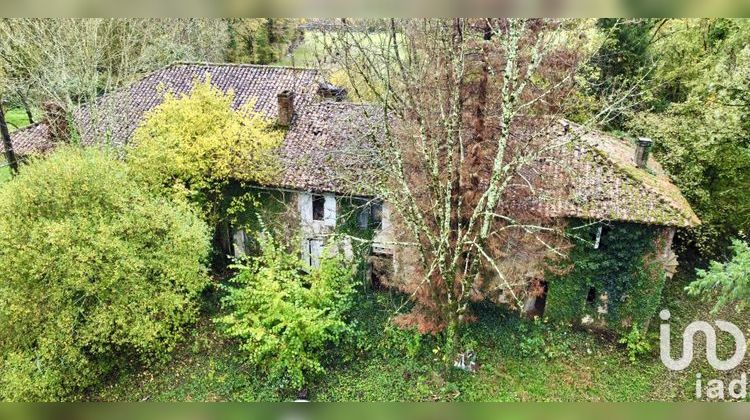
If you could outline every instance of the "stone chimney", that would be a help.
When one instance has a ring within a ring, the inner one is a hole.
[[[647,168],[647,164],[650,152],[650,149],[653,143],[653,141],[649,138],[643,137],[639,137],[636,143],[636,147],[634,159],[636,164],[640,168]]]
[[[294,98],[294,92],[289,90],[285,90],[277,94],[278,104],[278,123],[280,126],[287,127],[291,124],[294,114],[294,106],[293,102]]]
[[[68,115],[64,107],[58,103],[53,101],[47,101],[42,104],[42,106],[44,117],[43,122],[47,124],[49,132],[51,142],[70,143],[70,130],[68,124]]]

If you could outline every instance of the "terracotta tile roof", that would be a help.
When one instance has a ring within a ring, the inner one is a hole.
[[[11,139],[15,153],[20,156],[25,156],[37,153],[43,153],[52,149],[53,145],[48,139],[48,129],[46,124],[40,123],[36,123],[10,133]]]
[[[356,195],[360,193],[355,187],[360,184],[354,179],[348,179],[350,175],[367,170],[372,164],[365,159],[372,153],[361,153],[363,148],[372,148],[376,131],[382,126],[382,108],[372,105],[330,101],[324,101],[310,104],[299,113],[295,122],[288,132],[280,152],[282,163],[284,169],[278,182],[279,186],[304,190],[342,192]]]
[[[79,108],[74,114],[84,143],[89,144],[105,139],[115,145],[126,143],[145,112],[160,103],[166,90],[186,94],[195,79],[211,73],[211,83],[226,91],[232,89],[236,93],[235,106],[239,107],[252,98],[257,98],[256,109],[271,118],[277,118],[277,92],[292,89],[295,93],[294,105],[296,114],[279,152],[283,170],[273,186],[293,189],[358,194],[351,186],[358,184],[350,179],[343,179],[342,174],[366,170],[373,164],[362,160],[362,156],[372,156],[372,153],[356,153],[363,148],[373,147],[373,135],[382,125],[382,115],[377,106],[319,100],[316,96],[318,74],[315,70],[268,66],[178,63],[148,75],[135,83],[101,98],[92,106]],[[582,133],[579,139],[560,148],[553,157],[533,168],[544,180],[540,196],[553,197],[536,203],[545,214],[554,217],[575,217],[677,226],[694,226],[700,222],[678,189],[654,160],[650,158],[648,171],[635,166],[634,146],[625,141],[597,132],[584,132],[572,123],[573,132]],[[16,150],[21,155],[49,150],[52,146],[46,141],[47,129],[43,123],[11,133]],[[550,134],[557,138],[563,135],[561,130]],[[342,165],[350,170],[341,170]]]
[[[94,104],[81,106],[72,113],[83,144],[104,142],[118,146],[126,143],[140,122],[145,112],[160,104],[166,92],[170,91],[176,94],[188,93],[196,79],[203,80],[209,73],[213,85],[225,91],[233,90],[235,95],[233,106],[239,107],[251,100],[255,100],[255,110],[263,113],[270,118],[276,118],[278,113],[277,93],[283,90],[295,91],[294,105],[299,110],[316,96],[318,73],[315,69],[268,66],[201,63],[176,63],[152,73],[123,88],[118,89],[98,99]],[[35,124],[12,133],[15,150],[20,155],[43,152],[51,149],[46,126],[42,124]]]
[[[298,110],[315,97],[318,78],[318,71],[311,69],[269,66],[201,63],[177,63],[150,74],[125,88],[116,91],[102,97],[92,106],[81,107],[75,113],[75,118],[81,132],[81,137],[86,144],[107,139],[111,144],[119,145],[126,142],[140,122],[144,113],[161,103],[166,92],[170,91],[176,94],[187,94],[196,79],[204,80],[210,74],[211,84],[225,91],[233,90],[235,97],[233,106],[237,108],[252,100],[256,101],[254,109],[271,118],[276,118],[278,113],[277,94],[283,90],[291,90],[295,92],[294,105]]]

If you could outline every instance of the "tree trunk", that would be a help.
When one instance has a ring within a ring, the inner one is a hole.
[[[460,349],[460,338],[459,334],[460,322],[459,316],[454,305],[449,305],[450,309],[447,313],[448,317],[446,327],[444,331],[445,338],[444,349],[445,364],[444,366],[446,375],[449,374],[453,366],[454,361]]]
[[[22,105],[23,106],[27,116],[29,123],[29,124],[33,124],[34,122],[32,113],[29,105],[28,102],[24,96],[19,94],[19,98]]]
[[[276,41],[275,27],[275,23],[273,18],[267,18],[266,21],[267,26],[268,38],[269,45],[273,46],[273,45]]]
[[[1,136],[5,152],[5,156],[7,161],[10,166],[12,175],[18,174],[18,164],[16,156],[13,148],[4,113],[2,107],[2,101],[0,98],[0,138]]]

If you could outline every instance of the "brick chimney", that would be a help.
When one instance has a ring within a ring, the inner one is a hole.
[[[643,137],[639,137],[636,143],[636,147],[634,159],[636,164],[639,168],[647,168],[647,164],[650,152],[651,146],[653,145],[653,141],[649,138]]]
[[[285,90],[277,94],[278,106],[278,124],[281,126],[287,127],[290,125],[294,115],[294,106],[293,102],[294,98],[294,92],[289,90]]]
[[[58,103],[53,101],[47,101],[42,104],[44,117],[43,122],[47,124],[51,142],[70,143],[70,132],[68,124],[68,115],[64,107]]]

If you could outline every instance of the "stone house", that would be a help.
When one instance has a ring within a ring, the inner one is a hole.
[[[326,84],[315,69],[227,64],[175,63],[102,97],[94,103],[74,110],[73,115],[82,143],[87,145],[105,142],[117,147],[126,143],[146,112],[160,103],[165,91],[187,93],[195,80],[210,74],[211,83],[223,90],[235,92],[235,108],[255,100],[255,109],[288,129],[279,151],[283,170],[272,184],[256,186],[259,190],[282,198],[294,214],[295,227],[301,234],[300,255],[311,266],[316,266],[327,237],[345,224],[371,233],[368,252],[380,261],[394,261],[393,230],[388,204],[357,191],[356,183],[344,176],[368,165],[355,157],[357,148],[368,147],[369,138],[362,133],[382,122],[377,106],[347,102],[341,90]],[[649,154],[650,141],[645,139],[632,143],[598,132],[583,132],[574,124],[563,121],[551,136],[579,136],[579,142],[561,149],[556,156],[537,163],[536,172],[544,175],[542,192],[555,199],[534,203],[548,218],[589,220],[598,226],[591,247],[596,248],[610,229],[620,224],[648,225],[660,237],[658,255],[667,271],[672,271],[677,262],[671,248],[675,229],[694,226],[701,222],[659,165]],[[12,133],[15,151],[21,156],[45,152],[55,147],[48,120]],[[530,312],[543,309],[547,285],[539,269],[530,268],[523,274],[531,283],[535,281],[545,290],[526,299],[525,309]],[[247,252],[248,227],[240,224],[227,233],[227,251],[238,255]],[[351,239],[342,246],[347,254],[352,252]],[[383,275],[382,263],[373,276]],[[385,269],[399,271],[398,266]]]

